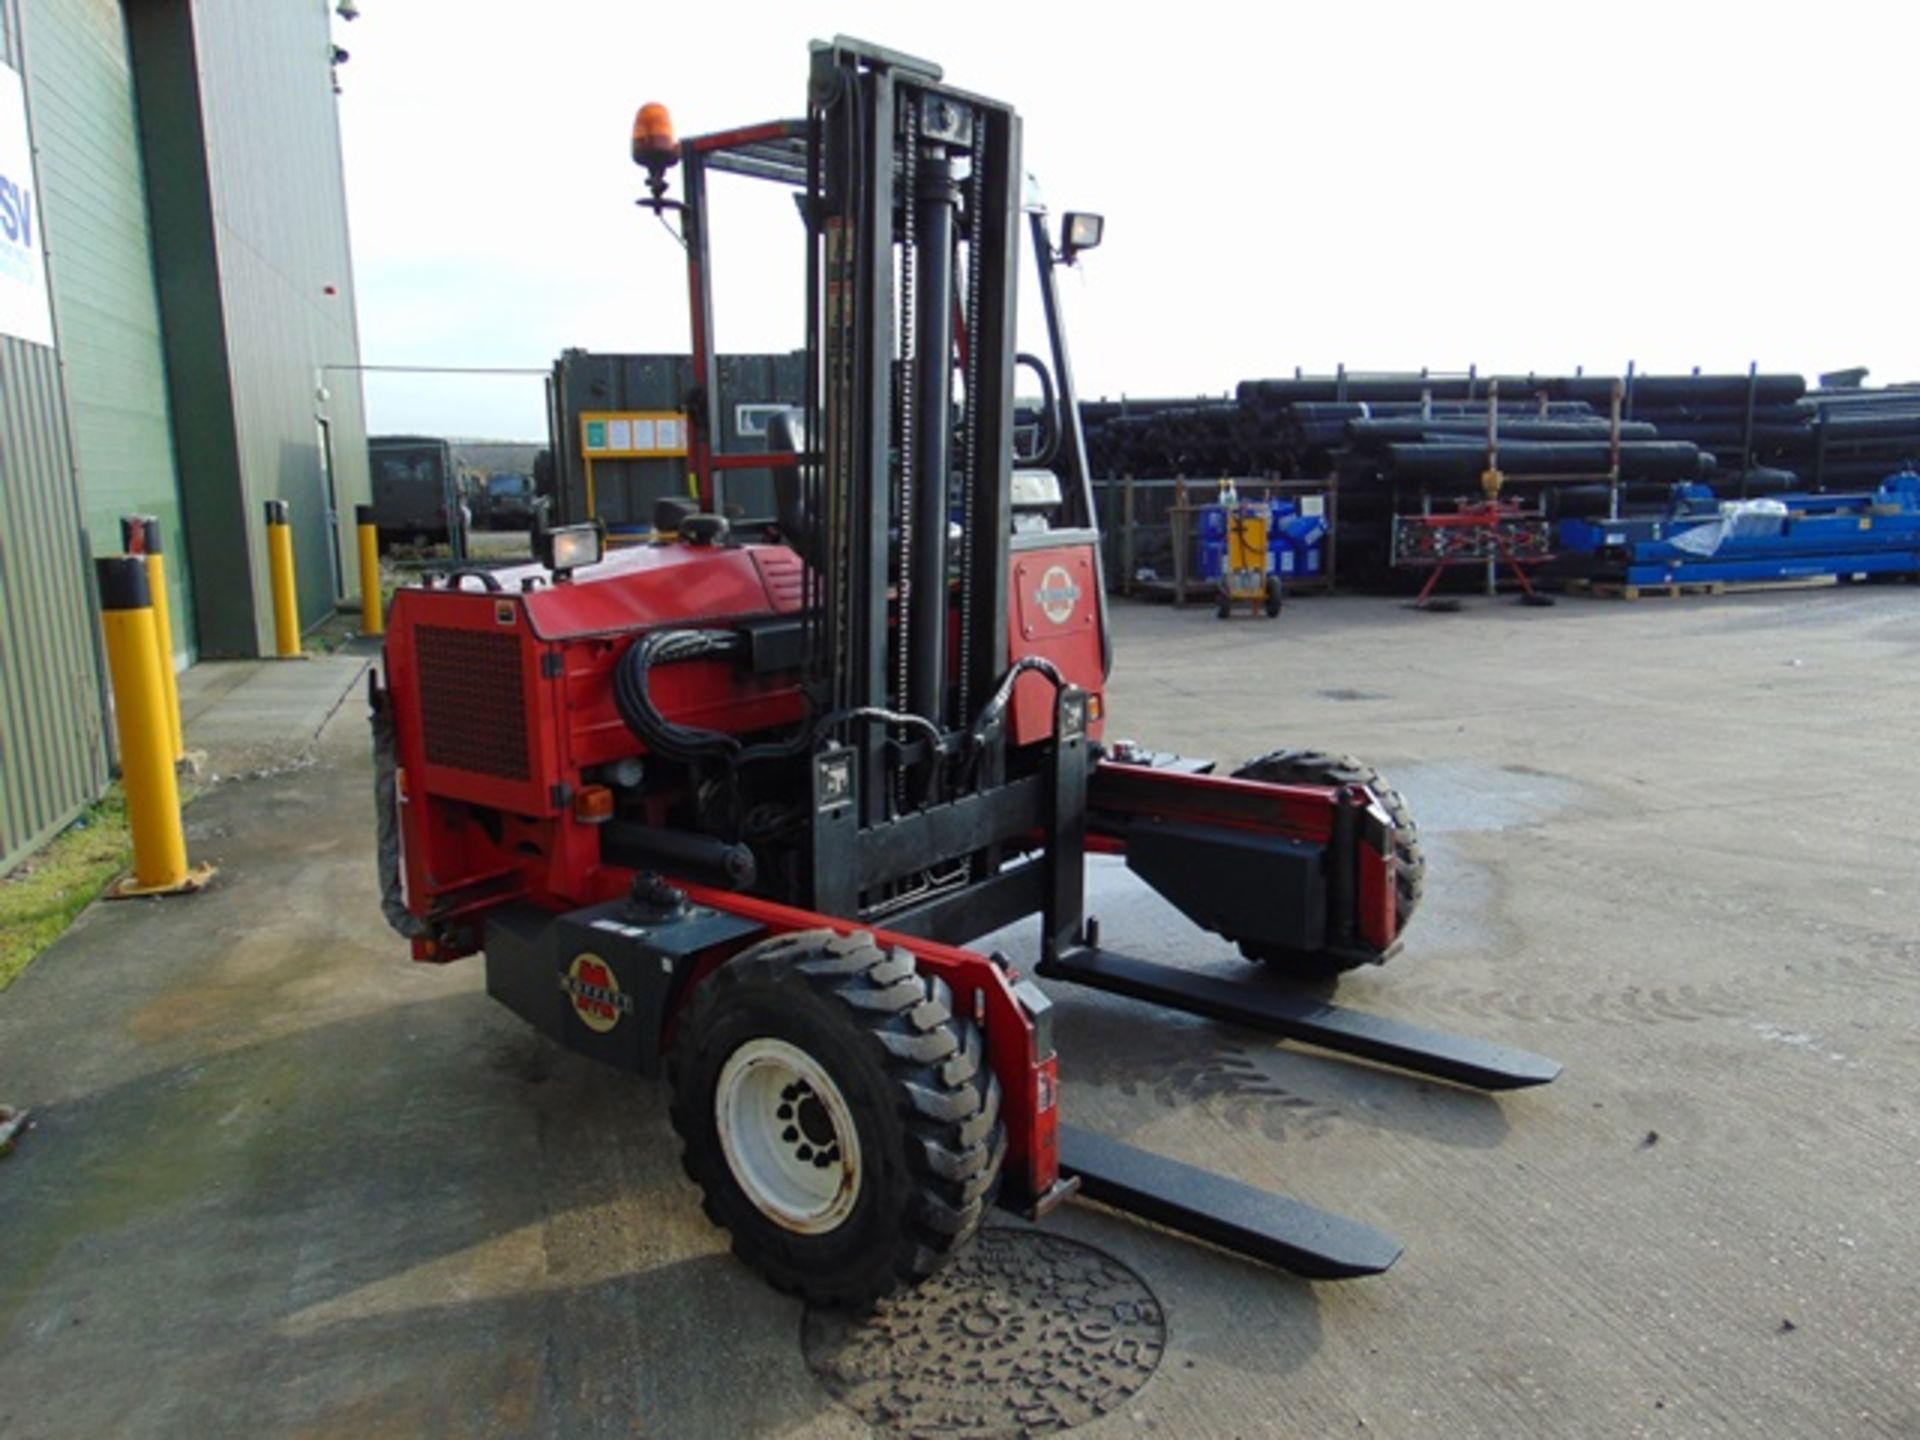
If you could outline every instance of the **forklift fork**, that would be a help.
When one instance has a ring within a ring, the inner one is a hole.
[[[1523,1088],[1552,1082],[1563,1070],[1558,1062],[1517,1048],[1441,1032],[1327,1003],[1288,986],[1253,979],[1233,980],[1081,945],[1049,956],[1036,967],[1040,977],[1070,982],[1196,1015],[1271,1033],[1283,1038],[1465,1086],[1493,1091]]]
[[[1548,1083],[1562,1072],[1559,1062],[1512,1047],[1438,1032],[1331,1004],[1283,985],[1223,978],[1081,945],[1047,955],[1036,967],[1037,974],[1252,1029],[1460,1085],[1496,1092]],[[1086,1197],[1223,1248],[1312,1279],[1349,1278],[1382,1273],[1401,1253],[1399,1242],[1372,1227],[1064,1123],[1060,1127],[1060,1166]]]
[[[1311,1279],[1355,1278],[1385,1272],[1401,1254],[1401,1244],[1373,1227],[1135,1147],[1075,1126],[1061,1125],[1061,1171],[1077,1181],[1083,1196],[1228,1250]]]

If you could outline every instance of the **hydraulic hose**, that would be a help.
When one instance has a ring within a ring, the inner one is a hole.
[[[630,731],[653,753],[688,762],[733,759],[743,748],[738,738],[723,732],[682,725],[668,719],[651,700],[647,678],[654,665],[737,655],[745,648],[745,638],[736,632],[720,630],[662,630],[648,633],[635,640],[618,662],[612,679],[615,705]]]
[[[1016,683],[1022,674],[1032,672],[1040,674],[1052,684],[1056,692],[1064,688],[1067,682],[1056,666],[1043,657],[1029,655],[1019,659],[1010,668],[993,695],[981,709],[972,728],[970,738],[975,747],[984,746],[1004,721],[1005,713],[1010,704]]]

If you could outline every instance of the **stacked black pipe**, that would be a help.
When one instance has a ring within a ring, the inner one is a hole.
[[[1862,388],[1856,372],[1839,384],[1809,391],[1800,375],[1499,376],[1499,460],[1509,496],[1540,504],[1551,514],[1597,513],[1611,501],[1604,477],[1612,462],[1611,405],[1615,384],[1621,386],[1620,497],[1624,513],[1663,508],[1676,482],[1704,483],[1722,498],[1746,498],[1795,490],[1869,490],[1886,475],[1920,459],[1920,387]],[[1340,479],[1341,569],[1352,579],[1384,574],[1392,516],[1480,491],[1492,377],[1337,376],[1242,381],[1231,401],[1209,397],[1091,402],[1081,408],[1096,477]]]
[[[1753,474],[1782,473],[1792,476],[1792,488],[1832,492],[1871,490],[1885,477],[1920,460],[1920,389],[1905,387],[1868,389],[1858,385],[1808,390],[1796,377],[1762,377],[1749,403],[1743,376],[1739,387],[1708,396],[1678,397],[1660,390],[1632,395],[1632,413],[1656,423],[1666,435],[1684,436],[1719,453],[1724,468]]]

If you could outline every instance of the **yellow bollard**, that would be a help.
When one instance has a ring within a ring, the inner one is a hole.
[[[214,872],[210,865],[189,869],[170,736],[164,713],[165,693],[161,678],[147,566],[139,555],[97,559],[96,566],[128,817],[134,848],[134,874],[108,891],[113,898],[187,893],[202,888]]]
[[[367,636],[381,636],[384,632],[384,603],[378,555],[378,534],[373,505],[356,505],[359,566],[362,603],[362,635]]]
[[[123,549],[127,555],[144,556],[152,604],[156,642],[165,696],[165,708],[173,754],[176,761],[186,758],[170,619],[170,607],[159,519],[154,516],[127,516],[122,519]]]
[[[273,596],[277,655],[281,658],[298,658],[302,655],[291,533],[286,502],[279,500],[268,500],[265,505],[271,582]]]

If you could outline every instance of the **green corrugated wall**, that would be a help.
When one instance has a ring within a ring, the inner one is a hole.
[[[296,522],[302,619],[309,626],[333,608],[335,544],[350,557],[352,505],[368,498],[364,427],[336,115],[328,75],[330,4],[313,0],[0,0],[0,62],[25,75],[58,351],[0,336],[0,869],[8,868],[98,795],[107,781],[108,727],[89,555],[119,551],[118,518],[133,511],[163,517],[178,651],[250,656],[271,648],[261,500],[287,499]],[[321,414],[333,425],[336,483],[332,526],[316,434]]]
[[[151,237],[126,36],[119,0],[23,0],[33,110],[50,273],[85,520],[95,553],[119,553],[121,516],[153,513],[162,521],[177,665],[189,661],[193,650],[190,559],[183,540]]]
[[[59,361],[51,349],[0,336],[0,872],[76,815],[107,783],[107,762],[95,623],[74,460],[69,444]],[[21,70],[21,28],[16,0],[0,0],[0,63]],[[37,139],[42,129],[38,114],[31,116]]]

